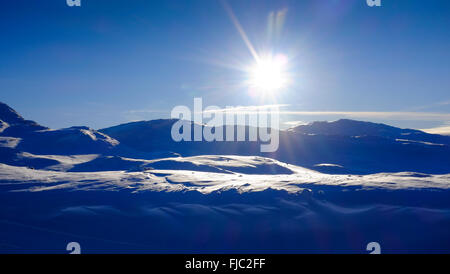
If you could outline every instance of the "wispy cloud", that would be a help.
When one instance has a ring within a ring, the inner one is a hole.
[[[421,129],[422,131],[433,134],[450,135],[450,126],[441,126],[443,127],[438,127],[425,129]]]
[[[309,116],[336,116],[358,118],[370,118],[404,120],[412,120],[433,121],[440,120],[445,121],[450,120],[450,113],[424,112],[370,112],[348,111],[280,111],[280,114],[292,115]]]
[[[306,111],[284,110],[280,110],[277,112],[281,115],[311,116],[333,116],[355,118],[380,119],[397,120],[406,120],[429,121],[450,121],[450,113],[430,112],[393,112],[371,111]],[[214,110],[209,110],[204,112],[223,112],[240,114],[265,113],[265,112],[270,113],[272,108],[280,108],[290,106],[287,104],[276,104],[272,105],[252,106],[234,107],[222,108]]]
[[[285,125],[289,127],[294,127],[302,125],[304,125],[308,124],[308,122],[302,121],[287,121],[283,123]]]
[[[443,101],[436,104],[443,106],[441,105],[450,105],[450,100],[446,101]]]
[[[226,112],[227,113],[244,113],[242,114],[249,113],[254,113],[258,112],[259,113],[264,113],[260,111],[263,110],[270,110],[276,108],[280,108],[289,106],[289,104],[273,104],[269,105],[263,105],[245,106],[229,107],[203,111],[203,112],[208,113]]]
[[[445,100],[443,101],[435,102],[435,103],[427,105],[418,106],[408,109],[411,111],[416,111],[428,109],[450,105],[450,100]]]

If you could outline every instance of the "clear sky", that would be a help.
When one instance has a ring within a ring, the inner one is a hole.
[[[419,128],[450,127],[450,0],[382,0],[382,7],[368,7],[365,0],[266,0],[230,0],[226,2],[211,0],[133,0],[81,0],[81,7],[68,7],[65,0],[1,0],[0,17],[0,100],[10,105],[26,117],[53,128],[81,125],[100,128],[135,120],[168,118],[173,107],[177,105],[193,106],[193,97],[202,97],[205,105],[216,105],[220,107],[244,105],[284,104],[283,122],[293,123],[344,118],[383,122],[402,127]],[[254,94],[247,85],[249,74],[245,69],[255,63],[251,48],[258,54],[270,52],[287,57],[286,73],[289,77],[289,85],[272,92],[270,97]],[[246,34],[248,44],[241,33]]]

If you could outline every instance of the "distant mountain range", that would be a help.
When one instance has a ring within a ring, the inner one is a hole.
[[[383,124],[377,123],[365,122],[346,119],[342,119],[334,122],[319,121],[311,123],[307,125],[302,125],[292,128],[292,131],[305,134],[324,135],[355,136],[370,136],[413,141],[426,142],[438,144],[443,144],[450,145],[450,136],[446,136],[434,134],[429,134],[419,130],[411,129],[403,129]]]
[[[38,155],[74,155],[97,154],[104,156],[95,160],[88,169],[93,170],[101,166],[100,170],[116,170],[121,168],[128,169],[138,168],[142,163],[138,161],[131,162],[125,159],[152,159],[173,156],[220,155],[263,156],[327,173],[352,174],[366,174],[382,172],[398,172],[407,171],[440,174],[450,173],[450,136],[429,134],[419,130],[403,129],[381,124],[343,119],[333,122],[316,122],[280,131],[280,147],[276,153],[260,153],[260,141],[230,142],[174,142],[171,137],[171,127],[177,120],[165,119],[127,123],[99,130],[95,130],[87,127],[77,127],[55,130],[42,126],[32,121],[26,120],[6,104],[0,102],[0,162],[20,166],[27,166],[35,168],[46,168],[55,164],[51,160],[33,157],[26,157],[27,153]],[[191,122],[186,121],[190,127],[204,127]]]
[[[76,127],[54,130],[24,119],[6,104],[0,104],[0,221],[0,253],[68,253],[66,247],[69,242],[79,242],[83,253],[221,253],[225,252],[248,253],[367,253],[366,244],[375,241],[381,243],[383,253],[449,253],[450,232],[450,147],[449,137],[429,134],[417,130],[401,129],[381,124],[348,120],[320,122],[280,131],[280,145],[277,153],[260,153],[260,142],[174,142],[171,137],[171,127],[178,120],[160,120],[133,122],[99,130],[83,127]],[[205,127],[185,120],[186,126]]]

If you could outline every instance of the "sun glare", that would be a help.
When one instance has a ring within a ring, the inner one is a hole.
[[[285,87],[288,83],[287,70],[287,58],[283,55],[278,55],[276,56],[272,56],[261,58],[250,69],[250,78],[249,80],[251,88],[256,89],[260,92],[272,92],[280,89]]]

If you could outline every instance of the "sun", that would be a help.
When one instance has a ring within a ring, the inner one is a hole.
[[[249,70],[249,83],[251,88],[264,93],[269,92],[273,92],[281,89],[287,86],[288,82],[287,67],[287,58],[283,55],[280,54],[275,56],[269,56],[258,59],[255,63]]]

